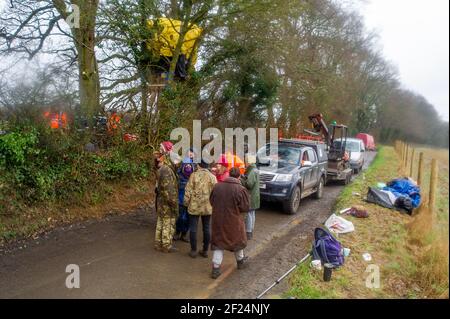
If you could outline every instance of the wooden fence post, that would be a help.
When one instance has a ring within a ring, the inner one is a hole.
[[[408,144],[404,143],[404,153],[403,160],[403,164],[402,168],[404,169],[405,165],[406,165],[407,153],[407,145]]]
[[[405,150],[405,146],[404,142],[401,142],[401,166],[403,169],[404,156]]]
[[[412,179],[413,177],[413,167],[415,154],[415,150],[413,147],[411,157],[410,171],[410,175],[409,175]]]
[[[430,184],[429,199],[429,206],[431,221],[431,225],[434,225],[435,220],[436,216],[436,194],[438,178],[438,168],[437,161],[436,159],[432,159],[431,170]]]
[[[423,172],[424,160],[423,162],[424,153],[422,152],[420,152],[419,157],[418,171],[417,178],[417,182],[419,186],[422,186],[423,182]],[[423,195],[423,188],[422,190],[421,189]]]
[[[409,144],[407,144],[406,147],[405,161],[404,164],[405,174],[407,174],[408,163],[409,159]]]

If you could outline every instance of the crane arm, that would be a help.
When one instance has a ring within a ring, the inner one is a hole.
[[[323,115],[319,113],[315,114],[313,114],[308,117],[313,126],[314,131],[321,134],[325,140],[328,146],[331,142],[331,138],[329,130],[325,123],[323,119]]]

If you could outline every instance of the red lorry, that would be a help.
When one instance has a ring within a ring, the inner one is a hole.
[[[357,138],[362,140],[364,144],[366,149],[370,151],[375,151],[376,148],[373,136],[370,135],[365,133],[360,133],[356,135],[356,139]]]

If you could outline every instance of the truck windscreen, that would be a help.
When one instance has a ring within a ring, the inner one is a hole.
[[[269,165],[274,162],[277,162],[278,165],[299,165],[301,150],[300,148],[288,145],[278,144],[268,144],[262,148],[257,152],[258,162],[260,163]],[[277,155],[272,157],[269,155],[272,147],[272,152]]]

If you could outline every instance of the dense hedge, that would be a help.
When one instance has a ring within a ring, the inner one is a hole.
[[[17,203],[32,204],[44,201],[69,200],[87,195],[92,192],[99,192],[105,183],[123,180],[138,180],[148,177],[150,170],[149,156],[151,152],[135,142],[121,142],[119,137],[110,137],[108,148],[95,152],[85,152],[86,141],[90,141],[84,133],[59,131],[30,126],[15,128],[11,132],[0,136],[0,212],[7,207]]]

